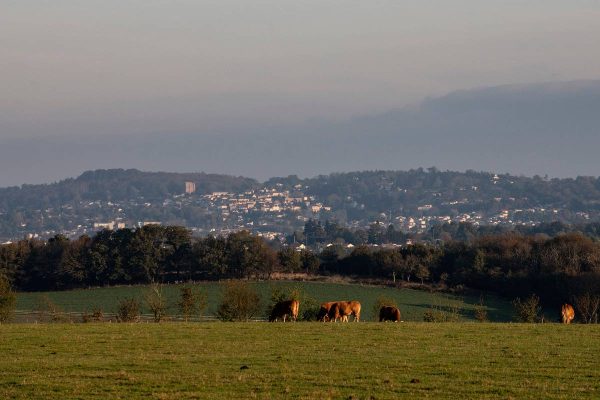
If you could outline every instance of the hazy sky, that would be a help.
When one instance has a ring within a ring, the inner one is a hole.
[[[65,134],[74,135],[188,132],[209,133],[236,129],[247,124],[257,126],[325,119],[339,120],[358,115],[383,112],[457,89],[503,84],[600,78],[600,1],[457,0],[453,1],[351,0],[216,0],[212,1],[194,0],[2,0],[0,6],[0,138]]]

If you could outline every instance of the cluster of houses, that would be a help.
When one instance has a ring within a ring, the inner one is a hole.
[[[302,229],[308,219],[335,219],[337,210],[323,200],[307,193],[306,187],[299,184],[288,190],[280,186],[259,188],[242,192],[214,192],[207,194],[198,194],[194,183],[186,182],[184,193],[161,199],[148,200],[142,197],[125,201],[82,201],[78,204],[67,204],[57,209],[33,210],[28,221],[23,220],[18,227],[17,234],[0,237],[0,243],[25,237],[36,238],[47,238],[59,233],[73,238],[85,234],[91,235],[102,229],[136,228],[151,224],[183,225],[191,229],[194,234],[201,236],[209,234],[224,235],[234,231],[247,230],[271,240]],[[417,233],[426,231],[433,226],[453,222],[480,225],[531,225],[574,217],[581,222],[591,219],[589,214],[583,212],[573,213],[565,209],[548,209],[541,207],[524,209],[514,208],[498,209],[494,212],[472,211],[447,213],[448,209],[478,209],[466,200],[445,199],[441,197],[432,204],[422,204],[408,212],[382,213],[360,220],[341,221],[349,228],[367,228],[377,220],[387,225],[391,224],[398,230]],[[346,204],[362,209],[366,206],[348,197]]]
[[[302,213],[306,210],[312,214],[318,214],[321,210],[330,211],[331,207],[324,206],[321,202],[315,200],[314,196],[306,196],[301,192],[291,193],[287,190],[278,191],[277,189],[262,188],[257,190],[252,190],[241,193],[216,192],[198,197],[197,204],[206,206],[218,212],[224,220],[231,215],[236,214],[247,214],[252,212],[271,213],[281,218],[287,213]]]

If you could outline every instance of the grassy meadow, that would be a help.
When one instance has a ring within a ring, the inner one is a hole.
[[[469,399],[591,399],[600,397],[600,325],[458,323],[328,323],[212,323],[121,324],[0,324],[0,399],[259,399],[387,399],[406,398]]]
[[[394,299],[402,311],[402,319],[406,321],[423,321],[423,313],[433,307],[440,310],[452,310],[458,313],[460,320],[468,321],[474,319],[473,310],[480,300],[478,296],[456,296],[440,293],[433,293],[426,291],[354,284],[315,282],[273,281],[269,282],[250,282],[260,294],[266,310],[273,288],[284,290],[298,288],[305,294],[320,303],[335,300],[359,300],[362,305],[362,320],[374,320],[373,307],[378,297],[383,296]],[[76,290],[57,292],[31,293],[19,293],[17,299],[17,310],[36,310],[45,296],[62,309],[69,312],[88,312],[97,306],[108,313],[115,312],[119,300],[128,297],[135,297],[142,301],[148,290],[147,286],[140,285]],[[509,300],[486,294],[484,301],[490,321],[498,322],[511,321],[513,314],[513,310]],[[205,313],[211,315],[215,312],[221,296],[221,285],[215,282],[207,282],[193,285],[207,296],[208,307]],[[179,285],[165,285],[164,292],[172,305],[170,312],[177,313],[175,305],[179,297]]]

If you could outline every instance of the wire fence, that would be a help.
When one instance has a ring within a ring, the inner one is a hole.
[[[68,312],[62,311],[56,312],[44,310],[43,311],[31,310],[16,310],[12,319],[13,323],[75,323],[98,322],[119,322],[118,317],[116,313],[104,313],[98,314],[82,312]],[[183,315],[167,315],[162,318],[160,322],[208,322],[221,321],[218,317],[209,314],[207,315],[195,315],[186,319]],[[154,314],[140,314],[135,322],[150,323],[155,323]],[[255,317],[248,320],[254,322],[263,322],[268,320],[263,317]]]

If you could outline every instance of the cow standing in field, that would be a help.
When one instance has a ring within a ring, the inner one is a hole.
[[[379,322],[391,321],[395,322],[399,322],[401,318],[401,314],[399,309],[397,307],[391,306],[383,306],[380,308],[379,317]]]
[[[361,303],[357,301],[340,301],[336,302],[322,303],[319,315],[319,320],[324,321],[332,321],[337,322],[339,319],[343,322],[348,322],[348,318],[350,315],[354,316],[354,321],[357,322],[360,320]]]
[[[343,302],[335,302],[332,304],[328,314],[328,320],[334,322],[340,320],[344,323],[346,316],[346,312],[350,313],[347,306],[347,302]]]
[[[295,300],[288,300],[286,301],[281,301],[275,304],[269,318],[269,322],[277,321],[277,319],[282,319],[284,323],[288,316],[295,321],[297,320],[299,309],[299,301]]]
[[[331,309],[333,305],[337,303],[338,302],[325,302],[320,305],[320,309],[317,315],[317,320],[322,322],[326,322],[330,320],[329,318],[329,314]]]
[[[575,313],[573,307],[569,304],[563,304],[561,310],[561,315],[562,323],[566,324],[570,324],[573,319],[574,319]]]
[[[349,304],[351,312],[351,313],[354,317],[354,322],[359,322],[360,320],[361,306],[360,302],[356,301],[350,301]]]

